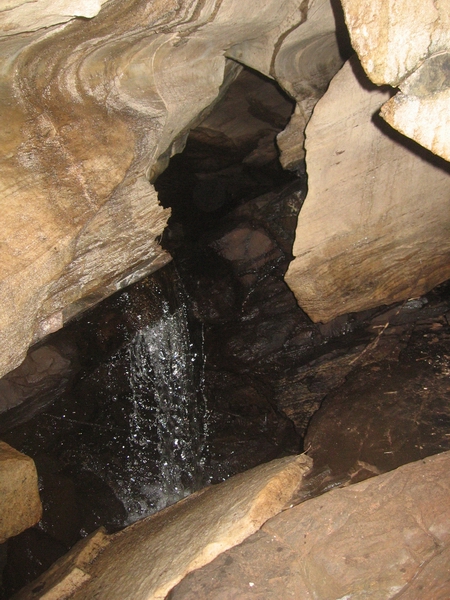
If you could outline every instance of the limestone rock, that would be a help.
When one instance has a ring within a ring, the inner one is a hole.
[[[400,88],[400,92],[383,107],[382,115],[392,126],[446,160],[450,160],[450,132],[448,67],[448,55],[450,51],[450,4],[448,0],[403,0],[393,3],[387,3],[383,0],[367,3],[356,0],[342,0],[346,20],[354,47],[369,78],[378,85],[388,84]]]
[[[450,165],[400,136],[375,115],[389,95],[388,89],[377,89],[367,79],[354,58],[345,65],[332,81],[327,92],[317,104],[306,131],[306,143],[309,191],[299,218],[293,252],[295,257],[285,277],[303,309],[316,321],[327,321],[338,315],[418,296],[450,277],[450,256],[448,199],[450,194]]]
[[[450,161],[450,145],[448,141],[450,137],[450,51],[429,58],[409,77],[400,86],[400,91],[388,102],[381,109],[381,114],[385,120],[397,130],[416,141],[426,148]]]
[[[170,156],[182,150],[188,130],[202,119],[233,78],[226,55],[277,79],[287,67],[280,54],[286,37],[298,29],[299,44],[303,34],[299,31],[308,21],[308,6],[298,0],[282,0],[251,4],[229,0],[218,3],[161,1],[107,2],[100,8],[100,3],[40,0],[39,7],[19,0],[1,5],[0,14],[6,30],[0,40],[3,64],[0,106],[5,125],[0,132],[0,147],[2,151],[0,270],[0,375],[18,366],[29,345],[59,328],[80,311],[166,263],[171,258],[157,244],[170,212],[161,207],[151,183],[167,165]],[[328,2],[312,2],[313,16],[319,4],[325,6],[327,31],[332,35],[333,23],[331,6]],[[314,31],[314,38],[320,47],[320,28]],[[292,57],[296,40],[285,57]],[[300,89],[295,98],[303,97]]]
[[[304,11],[304,22],[300,28],[292,29],[284,40],[275,58],[273,73],[280,84],[297,103],[290,122],[286,129],[278,135],[277,141],[280,151],[280,161],[284,168],[292,170],[298,169],[305,156],[304,147],[304,131],[316,102],[325,92],[331,79],[341,67],[343,62],[339,47],[338,38],[347,35],[336,21],[335,13],[329,0],[314,0],[308,3],[308,9],[303,2],[300,9]]]
[[[34,525],[41,519],[42,508],[39,496],[37,474],[33,459],[17,451],[7,444],[0,441],[0,543]]]
[[[36,30],[67,22],[76,17],[92,18],[97,14],[106,0],[64,0],[57,2],[53,0],[39,0],[38,8],[35,3],[31,3],[26,0],[3,0],[0,5],[0,29],[7,35],[13,35]]]
[[[0,132],[0,146],[2,154],[0,265],[0,375],[16,367],[23,359],[28,346],[63,326],[73,316],[126,285],[159,268],[171,259],[157,244],[170,212],[160,206],[152,183],[164,169],[173,154],[182,150],[189,129],[199,124],[226,89],[239,69],[229,64],[236,60],[276,80],[298,104],[290,123],[278,139],[284,167],[295,170],[302,167],[304,128],[318,99],[342,63],[342,41],[345,37],[337,4],[328,0],[289,0],[249,3],[232,0],[204,3],[195,0],[146,2],[65,0],[39,0],[39,6],[19,0],[7,0],[0,7],[2,70],[0,107],[5,125]],[[435,152],[448,157],[447,62],[449,39],[448,0],[387,3],[382,0],[370,4],[347,0],[342,1],[353,43],[373,81],[400,85],[401,91],[382,112],[388,121]],[[442,277],[433,246],[428,254],[434,255],[421,290]],[[251,160],[258,160],[274,151],[261,137],[261,146]],[[396,274],[399,289],[411,287],[410,273]],[[368,292],[357,285],[343,294],[364,295]],[[435,239],[435,224],[427,230],[427,239]],[[400,170],[421,171],[407,162]],[[360,193],[349,185],[347,191],[352,197]]]
[[[351,598],[364,598],[369,600],[448,598],[450,593],[448,565],[450,537],[450,452],[401,467],[395,471],[342,489],[334,490],[290,509],[269,520],[261,529],[242,544],[222,554],[213,562],[185,578],[170,594],[170,600],[238,599],[262,598],[269,600],[292,598],[307,600],[323,600]]]
[[[88,561],[80,562],[78,556],[80,545],[76,546],[71,553],[35,582],[17,594],[16,600],[38,597],[32,590],[39,589],[42,598],[60,598],[59,588],[64,580],[71,589],[64,597],[78,599],[92,598],[117,599],[131,598],[138,600],[163,599],[170,590],[185,574],[208,563],[225,550],[239,543],[260,528],[265,521],[279,512],[289,503],[303,476],[309,469],[311,461],[304,455],[280,459],[233,477],[222,484],[205,489],[147,519],[138,522],[119,533],[100,539],[96,553],[101,552],[96,559],[91,555]]]

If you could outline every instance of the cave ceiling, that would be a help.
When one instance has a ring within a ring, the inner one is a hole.
[[[0,4],[2,72],[0,102],[3,125],[0,130],[1,168],[0,315],[0,375],[19,365],[30,345],[56,330],[81,311],[172,260],[158,243],[171,211],[160,205],[153,183],[175,153],[182,151],[189,130],[203,122],[244,65],[275,81],[296,103],[287,128],[278,137],[281,164],[294,171],[306,159],[310,191],[300,218],[293,263],[286,279],[303,307],[314,320],[325,320],[346,312],[412,296],[450,277],[447,202],[450,189],[448,100],[449,0],[368,3],[355,0],[275,0],[247,3],[230,0],[110,0],[103,3],[90,0],[39,0],[38,4],[19,1]],[[423,152],[385,134],[386,122],[425,147]],[[349,38],[364,68],[357,77],[350,63],[340,70],[349,54]],[[384,126],[372,118],[381,110]]]

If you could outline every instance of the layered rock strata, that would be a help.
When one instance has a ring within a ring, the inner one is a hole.
[[[268,519],[283,510],[301,484],[302,476],[309,471],[311,461],[305,456],[287,457],[261,466],[234,477],[219,485],[206,488],[158,514],[141,521],[112,536],[104,536],[100,530],[90,540],[82,541],[36,582],[25,588],[15,596],[16,600],[35,598],[38,589],[41,598],[68,598],[81,599],[93,597],[111,600],[131,597],[137,600],[163,599],[174,585],[187,573],[208,563],[225,550],[239,543],[256,531]]]
[[[151,183],[166,166],[171,155],[182,149],[188,129],[202,119],[239,71],[234,61],[239,61],[285,84],[303,80],[304,65],[311,62],[307,48],[314,43],[312,71],[332,70],[326,81],[339,67],[331,6],[328,0],[265,2],[257,6],[232,0],[217,2],[119,2],[114,0],[103,5],[72,1],[55,6],[51,1],[40,2],[38,16],[32,5],[18,1],[1,12],[4,34],[0,41],[3,59],[0,104],[5,125],[0,132],[2,159],[1,209],[3,217],[0,264],[0,375],[18,365],[29,345],[61,327],[73,315],[170,260],[157,243],[170,212],[161,208]],[[320,54],[321,24],[317,21],[313,32],[302,34],[310,15],[322,15],[327,31],[326,53]],[[313,87],[295,92],[297,98],[317,98],[321,91]]]
[[[277,81],[297,103],[288,128],[279,136],[282,164],[293,171],[302,167],[304,130],[316,102],[342,64],[342,50],[347,51],[341,6],[329,0],[287,0],[251,5],[230,0],[218,2],[122,2],[40,1],[38,15],[33,5],[19,0],[0,11],[3,34],[0,41],[3,59],[0,104],[5,125],[0,132],[2,155],[2,227],[0,265],[0,375],[19,365],[29,345],[56,330],[83,309],[171,260],[158,243],[169,213],[161,207],[151,183],[166,166],[171,155],[182,150],[188,130],[206,116],[240,70],[236,60]],[[301,215],[298,237],[308,257],[299,259],[288,280],[313,319],[323,320],[361,307],[418,294],[447,277],[446,219],[441,218],[448,195],[443,170],[423,172],[423,161],[400,156],[394,160],[372,126],[372,116],[380,110],[387,121],[435,153],[448,159],[448,0],[405,3],[342,1],[352,42],[369,77],[378,85],[386,83],[401,89],[393,98],[382,90],[368,113],[365,96],[353,87],[352,110],[367,124],[364,148],[359,138],[359,167],[346,160],[350,153],[337,155],[348,176],[343,188],[331,179],[323,185],[325,215]],[[367,198],[390,195],[392,188],[399,194],[393,201],[409,219],[387,209],[386,225],[377,213],[373,222]],[[324,245],[322,236],[312,244],[301,239],[305,231],[309,239],[320,218],[338,227]],[[319,167],[310,144],[307,160],[312,186]],[[330,163],[341,147],[322,152],[321,164]],[[362,227],[354,222],[358,210],[371,225]],[[340,125],[329,126],[330,139],[338,139]],[[356,203],[339,204],[340,194],[360,200]],[[427,246],[418,272],[418,246]],[[320,132],[319,115],[326,121],[329,117],[315,111],[315,126]],[[340,106],[347,102],[345,94],[333,100]],[[416,212],[416,198],[427,199]],[[341,288],[340,295],[331,299],[326,296]],[[391,219],[399,236],[391,234]],[[353,267],[362,261],[367,270]],[[305,271],[311,273],[305,282],[301,279]],[[361,255],[358,244],[367,248]]]
[[[450,584],[448,569],[450,533],[450,503],[448,499],[450,480],[448,473],[450,456],[448,452],[401,467],[397,470],[343,489],[337,489],[286,511],[271,519],[256,533],[240,545],[219,556],[215,561],[188,576],[171,592],[170,600],[200,600],[212,598],[267,599],[295,598],[320,600],[353,598],[411,600],[449,598]]]

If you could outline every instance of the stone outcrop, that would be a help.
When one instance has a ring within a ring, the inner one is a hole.
[[[319,0],[306,3],[301,3],[300,7],[304,12],[305,21],[301,28],[294,29],[288,33],[275,58],[274,67],[275,78],[279,83],[296,102],[296,106],[290,122],[284,131],[280,133],[277,140],[280,151],[280,161],[284,168],[292,170],[298,169],[305,157],[304,142],[304,131],[315,104],[326,90],[331,79],[343,64],[343,60],[340,49],[346,46],[347,33],[340,19],[327,0]]]
[[[297,257],[286,279],[304,310],[316,321],[328,321],[337,315],[419,295],[449,277],[449,251],[446,232],[449,224],[447,206],[450,185],[448,165],[435,161],[383,125],[378,113],[394,128],[446,160],[450,160],[450,93],[448,84],[450,40],[449,0],[387,3],[381,0],[369,4],[355,0],[342,0],[345,19],[353,46],[368,77],[378,86],[389,85],[376,91],[362,72],[354,76],[348,67],[338,74],[330,89],[317,107],[307,130],[306,157],[310,191],[300,218],[294,253]],[[289,127],[279,137],[281,144],[289,134]],[[290,152],[294,145],[289,141]]]
[[[0,380],[0,414],[17,407],[25,401],[36,396],[47,397],[47,403],[54,401],[58,391],[64,388],[73,372],[73,366],[70,359],[70,350],[66,353],[52,345],[46,345],[31,351],[21,365]],[[28,419],[32,416],[33,412],[28,405],[27,409]],[[4,422],[0,426],[0,430],[7,429]],[[45,403],[43,399],[41,406]]]
[[[303,309],[316,321],[327,321],[338,315],[418,296],[450,277],[450,255],[448,198],[450,194],[450,165],[392,130],[377,115],[381,106],[390,96],[389,89],[376,87],[367,79],[355,57],[345,65],[332,81],[327,92],[317,104],[306,130],[306,154],[309,190],[299,218],[293,252],[296,258],[290,265],[286,279]]]
[[[294,457],[287,457],[261,466],[234,477],[219,485],[206,488],[184,500],[111,536],[105,536],[100,530],[89,539],[81,542],[39,579],[16,595],[15,600],[34,598],[102,598],[109,600],[131,598],[138,600],[162,599],[187,573],[212,561],[217,555],[242,541],[260,528],[265,521],[277,514],[287,506],[301,483],[302,477],[310,469],[311,461],[305,455]]]
[[[401,467],[394,471],[343,489],[335,490],[290,509],[271,519],[256,533],[240,545],[219,556],[215,561],[188,576],[170,594],[170,600],[239,599],[261,598],[275,600],[287,598],[323,600],[353,598],[410,600],[448,598],[450,593],[448,566],[450,555],[450,479],[449,474],[450,456],[449,452]]]
[[[17,366],[30,343],[61,327],[69,318],[109,294],[161,266],[171,258],[157,244],[169,213],[158,204],[157,195],[147,178],[153,181],[168,163],[170,155],[183,149],[186,131],[201,119],[236,75],[236,68],[224,56],[238,60],[276,79],[284,64],[275,60],[283,50],[285,38],[307,22],[309,7],[297,0],[264,3],[255,10],[255,6],[228,0],[218,3],[178,2],[109,2],[104,5],[68,2],[55,9],[52,2],[44,2],[33,24],[28,4],[19,2],[4,14],[4,35],[0,42],[4,59],[1,109],[6,127],[2,128],[0,143],[3,154],[2,201],[3,227],[2,235],[0,324],[1,374]],[[327,28],[332,30],[332,13],[329,1],[311,2],[327,15]],[[288,52],[291,60],[295,55],[295,43]],[[316,89],[304,94],[318,96]]]
[[[366,346],[354,353],[334,358],[332,354],[308,372],[308,385],[316,394],[321,392],[321,405],[310,420],[304,441],[305,447],[314,464],[308,483],[302,490],[302,499],[309,493],[359,481],[365,478],[390,471],[404,464],[450,450],[448,424],[450,420],[450,389],[448,385],[450,370],[450,325],[446,316],[450,308],[449,302],[436,301],[430,292],[427,296],[391,309],[374,317],[366,331],[377,331],[378,335]],[[301,409],[303,402],[297,401],[297,412],[287,413],[297,425],[298,416],[303,417]],[[298,399],[303,390],[295,385]],[[323,386],[324,375],[329,385]],[[342,381],[335,381],[340,374]]]
[[[450,114],[448,108],[450,100],[450,4],[448,0],[418,0],[387,3],[383,0],[377,0],[368,4],[357,0],[342,0],[346,21],[353,45],[369,78],[378,85],[388,84],[401,90],[382,107],[381,114],[393,127],[445,159],[450,161]]]
[[[33,460],[0,440],[0,543],[34,525],[41,519],[42,508],[39,495],[37,473]]]

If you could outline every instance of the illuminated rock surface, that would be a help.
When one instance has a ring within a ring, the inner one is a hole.
[[[311,460],[304,456],[286,458],[271,462],[236,476],[224,483],[203,490],[185,500],[114,535],[104,538],[101,533],[94,534],[93,541],[94,548],[86,561],[86,543],[82,542],[40,579],[16,595],[17,600],[36,597],[32,590],[38,589],[41,594],[56,598],[65,597],[84,599],[89,597],[104,598],[110,600],[131,597],[137,600],[162,599],[183,576],[209,562],[225,550],[239,543],[256,531],[268,519],[283,510],[290,502],[295,492],[301,484],[302,477],[309,469]],[[62,588],[70,590],[70,595],[61,595]]]
[[[368,81],[355,58],[347,63],[332,81],[327,92],[317,104],[306,130],[306,152],[309,190],[299,218],[293,252],[295,257],[285,278],[303,308],[314,321],[328,321],[338,315],[418,296],[450,277],[450,245],[447,233],[450,226],[448,199],[450,195],[450,165],[391,129],[376,114],[389,95],[387,88],[379,89]]]
[[[450,457],[449,452],[398,468],[394,471],[344,489],[338,489],[294,507],[269,520],[260,530],[240,545],[224,553],[210,564],[186,577],[169,596],[171,600],[234,599],[261,598],[273,600],[287,598],[324,600],[362,597],[375,600],[433,598],[447,598],[450,592],[448,565],[450,554],[450,479],[449,475]]]
[[[445,159],[450,160],[450,120],[449,105],[450,4],[448,0],[422,0],[390,2],[379,0],[369,3],[353,0],[341,0],[353,45],[369,78],[378,85],[388,84],[400,90],[382,109],[382,115],[394,128]]]
[[[17,451],[5,443],[0,441],[0,543],[37,523],[41,517],[42,508],[39,496],[36,468],[32,459]]]

